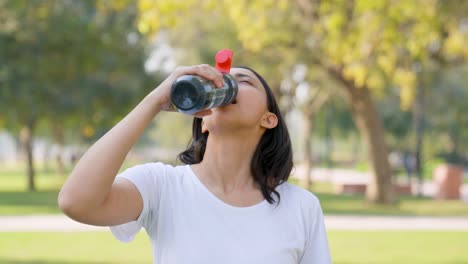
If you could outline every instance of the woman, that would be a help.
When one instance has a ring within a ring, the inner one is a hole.
[[[186,165],[174,167],[160,163],[143,164],[131,168],[116,176],[128,152],[152,120],[160,111],[171,110],[170,93],[171,85],[178,76],[189,74],[199,75],[214,82],[217,87],[223,87],[222,74],[213,67],[205,65],[178,68],[156,89],[151,92],[136,108],[91,147],[79,161],[59,194],[59,205],[62,211],[73,219],[91,225],[110,226],[113,234],[122,241],[131,241],[141,227],[145,228],[152,242],[154,263],[163,264],[255,263],[282,264],[331,263],[322,213],[318,199],[309,192],[286,182],[292,168],[292,154],[290,138],[270,88],[261,76],[249,68],[233,68],[230,73],[236,78],[239,88],[237,99],[230,105],[198,112],[194,121],[192,144],[179,157]]]

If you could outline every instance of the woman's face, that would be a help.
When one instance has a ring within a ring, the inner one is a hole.
[[[214,108],[212,114],[203,118],[202,131],[207,131],[211,132],[228,130],[232,132],[236,132],[246,131],[251,132],[257,130],[263,133],[264,129],[275,127],[277,123],[276,115],[268,111],[267,102],[267,97],[265,89],[261,82],[254,73],[247,69],[241,68],[232,68],[230,73],[236,80],[238,84],[238,94],[236,99],[232,104],[222,107]]]

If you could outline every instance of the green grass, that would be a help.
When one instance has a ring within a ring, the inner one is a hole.
[[[329,231],[328,234],[333,263],[338,264],[379,264],[402,263],[423,264],[436,263],[455,264],[468,263],[468,254],[465,249],[468,242],[468,232],[452,232],[414,231],[410,232],[398,231],[368,232],[346,231]],[[79,264],[142,263],[151,263],[152,255],[150,243],[143,231],[139,234],[134,242],[127,244],[119,242],[108,232],[86,232],[82,233],[1,233],[0,238],[0,263],[11,264],[70,264],[74,263]]]
[[[151,263],[152,256],[150,242],[144,233],[140,233],[133,243],[126,244],[114,239],[110,232],[55,233],[2,233],[0,236],[0,263],[8,264],[63,264],[99,264],[122,263]]]
[[[375,205],[367,203],[364,196],[347,196],[337,195],[333,193],[333,185],[326,183],[315,183],[312,188],[312,192],[317,195],[321,202],[325,214],[349,214],[372,215],[442,216],[468,216],[468,204],[461,201],[436,201],[428,198],[406,197],[399,197],[398,202],[392,205]],[[44,173],[39,169],[37,176],[37,192],[26,192],[27,181],[23,171],[16,168],[0,168],[0,215],[18,215],[59,213],[60,212],[57,206],[57,199],[58,191],[66,178],[60,177],[53,173]],[[292,183],[297,184],[297,181],[291,180]]]
[[[319,198],[323,210],[325,214],[341,214],[376,215],[390,215],[413,216],[468,216],[468,203],[461,201],[454,200],[450,201],[440,201],[425,197],[420,197],[404,196],[398,197],[396,203],[389,205],[379,205],[368,203],[364,195],[337,195],[333,193],[333,186],[329,183],[314,183],[311,191]],[[290,182],[297,184],[294,180]]]
[[[468,232],[446,232],[424,231],[413,231],[409,232],[399,231],[385,231],[379,232],[369,231],[365,232],[357,231],[329,231],[329,239],[332,256],[335,264],[372,264],[376,263],[380,264],[407,263],[417,264],[428,263],[434,264],[438,263],[451,264],[457,264],[468,263],[468,253],[465,248],[468,242]]]
[[[0,215],[20,215],[43,214],[55,214],[60,213],[57,203],[57,198],[59,190],[66,179],[66,176],[59,176],[53,171],[52,167],[50,171],[45,172],[41,166],[38,166],[35,179],[36,183],[36,191],[33,192],[27,191],[27,183],[26,170],[17,165],[0,166]],[[69,174],[70,169],[66,172]]]
[[[27,192],[23,191],[19,192],[10,191],[4,192],[0,192],[0,215],[19,215],[42,214],[56,214],[60,212],[58,208],[57,201],[58,191],[54,190],[49,191]]]
[[[36,182],[37,191],[33,192],[27,191],[27,180],[25,174],[25,172],[16,168],[3,168],[0,172],[0,215],[17,215],[38,214],[59,213],[57,201],[58,190],[66,179],[53,173],[45,173],[39,170],[37,173]]]
[[[391,215],[414,216],[468,216],[468,203],[461,201],[442,201],[434,200],[430,198],[405,196],[399,197],[396,203],[389,205],[379,205],[368,203],[363,195],[354,195],[350,196],[338,195],[329,192],[319,191],[312,191],[316,194],[320,201],[325,214],[348,214],[371,215]]]
[[[0,192],[9,191],[27,191],[27,182],[26,171],[18,168],[0,168]],[[35,180],[37,190],[58,190],[62,185],[66,177],[60,176],[53,172],[45,172],[41,170],[37,170]]]

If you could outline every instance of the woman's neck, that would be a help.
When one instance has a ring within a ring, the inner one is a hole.
[[[195,169],[199,172],[198,175],[203,182],[220,192],[224,194],[245,190],[257,189],[257,188],[250,170],[252,158],[260,138],[258,137],[245,137],[227,136],[217,137],[214,135],[209,135],[203,160]]]

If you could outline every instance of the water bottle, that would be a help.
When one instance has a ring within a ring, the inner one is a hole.
[[[183,75],[176,79],[172,85],[171,94],[171,101],[178,111],[187,114],[192,114],[200,111],[230,104],[237,97],[238,87],[237,83],[233,76],[229,74],[231,66],[233,52],[230,50],[220,50],[215,57],[216,63],[216,68],[223,73],[224,87],[218,88],[210,81],[202,77],[195,75]]]

